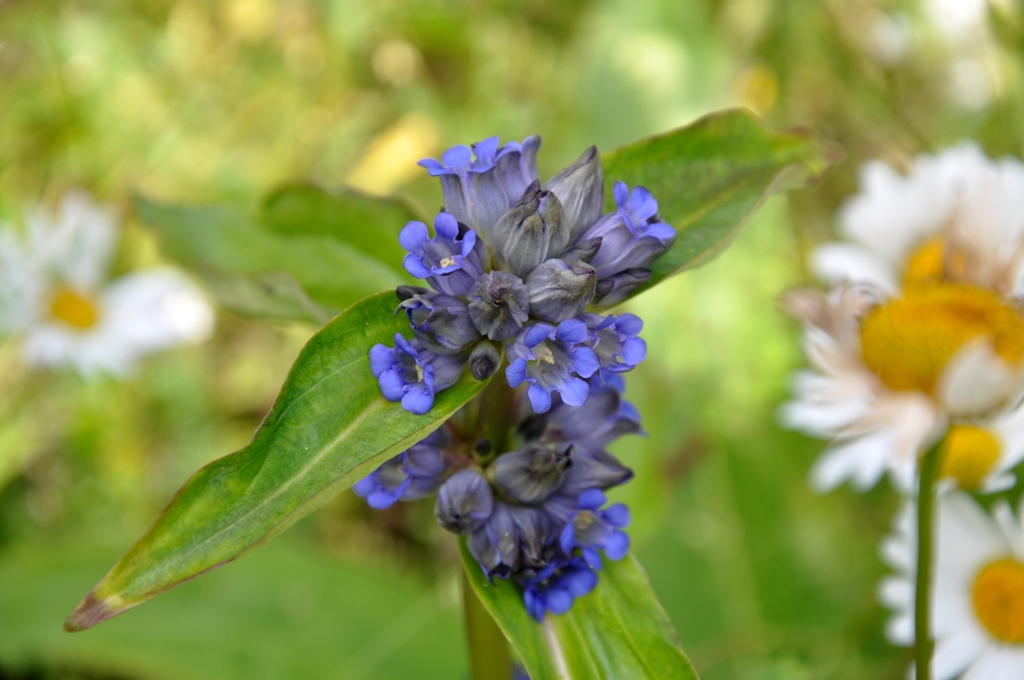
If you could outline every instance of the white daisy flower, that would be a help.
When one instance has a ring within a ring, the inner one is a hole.
[[[937,504],[938,528],[932,599],[932,635],[936,642],[932,665],[935,680],[1013,680],[1024,678],[1024,529],[1019,521],[1024,514],[1024,503],[1015,516],[1009,505],[1001,501],[990,517],[966,494],[955,492],[941,496]],[[882,582],[879,592],[881,602],[896,612],[887,627],[887,635],[894,644],[914,645],[914,597],[916,562],[916,529],[914,504],[909,501],[897,519],[894,533],[882,543],[883,559],[898,572]]]
[[[1024,380],[1024,316],[1018,303],[1024,247],[1024,164],[1007,160],[994,164],[972,146],[961,146],[935,157],[921,157],[905,177],[880,163],[868,164],[862,173],[863,192],[852,198],[840,212],[841,229],[851,242],[825,245],[814,254],[815,270],[835,288],[829,297],[806,291],[791,293],[784,300],[787,309],[807,324],[805,350],[815,371],[798,373],[795,384],[796,399],[782,408],[781,417],[785,425],[836,441],[811,472],[813,485],[825,491],[850,478],[857,488],[869,488],[889,469],[900,488],[911,489],[918,455],[948,429],[945,475],[964,488],[988,491],[1005,486],[1009,478],[1004,471],[1024,458],[1024,415],[1012,410],[1019,402]]]
[[[112,211],[94,205],[85,193],[76,192],[66,195],[56,216],[37,210],[26,220],[26,230],[20,239],[13,229],[0,225],[0,332],[20,337],[24,359],[34,366],[70,365],[84,375],[103,373],[122,375],[131,370],[140,356],[178,344],[204,341],[212,331],[213,311],[197,288],[173,270],[161,268],[128,274],[110,282],[107,278],[117,239],[116,222]]]

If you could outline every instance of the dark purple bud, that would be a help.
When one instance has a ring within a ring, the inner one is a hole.
[[[520,555],[518,531],[508,505],[500,501],[495,501],[491,516],[488,521],[469,535],[466,543],[471,553],[489,577],[505,578],[520,568]]]
[[[544,186],[545,190],[553,192],[559,199],[563,208],[570,236],[570,242],[576,241],[582,233],[597,221],[601,214],[604,202],[603,172],[599,154],[596,146],[592,146],[577,160],[550,179]]]
[[[454,474],[439,488],[435,508],[435,515],[442,526],[452,532],[461,534],[476,529],[489,519],[493,511],[494,501],[490,486],[485,478],[476,469],[466,468]]]
[[[491,271],[479,277],[469,294],[469,315],[479,332],[492,340],[501,341],[513,336],[520,330],[529,317],[529,293],[522,280],[511,274],[499,271]]]
[[[596,302],[603,307],[610,307],[616,305],[627,297],[635,290],[650,280],[652,273],[651,269],[641,268],[632,268],[598,281],[597,287]]]
[[[519,450],[498,456],[487,471],[496,489],[506,498],[520,503],[531,504],[541,502],[557,491],[562,484],[567,470],[571,465],[573,447],[569,442],[551,445],[529,444]]]
[[[405,310],[411,325],[416,335],[428,350],[442,354],[461,352],[479,339],[479,334],[469,315],[466,303],[454,296],[437,293],[414,293],[400,304],[400,308]]]
[[[574,317],[581,313],[594,298],[596,291],[596,271],[593,267],[581,260],[568,261],[557,259],[552,259],[544,262],[531,272],[526,281],[526,286],[529,293],[529,305],[532,316],[553,323]]]
[[[624,465],[613,455],[602,449],[598,449],[589,451],[578,448],[574,452],[572,465],[566,472],[562,485],[559,490],[559,495],[575,495],[594,488],[603,490],[629,481],[633,476],[632,470]]]
[[[600,248],[602,240],[599,236],[588,240],[579,242],[569,248],[565,253],[561,259],[568,261],[580,260],[589,264]]]
[[[502,270],[524,277],[544,260],[562,255],[569,242],[569,233],[562,207],[556,195],[539,188],[539,182],[534,182],[527,190],[518,204],[506,213],[495,226],[492,245],[497,263]]]
[[[473,349],[470,354],[469,363],[471,373],[476,380],[485,380],[493,375],[497,370],[500,364],[501,356],[499,351],[492,342],[485,340],[479,342]]]

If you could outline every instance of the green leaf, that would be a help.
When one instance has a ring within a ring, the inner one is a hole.
[[[268,229],[282,235],[316,235],[333,238],[345,243],[401,272],[406,251],[399,244],[398,235],[408,221],[424,219],[414,209],[399,199],[369,197],[351,190],[329,193],[314,185],[293,185],[283,187],[267,197],[262,207],[260,222]]]
[[[548,614],[543,623],[538,623],[527,614],[520,592],[512,582],[501,580],[489,583],[462,540],[461,545],[463,564],[474,591],[516,650],[533,680],[572,680],[629,678],[633,680],[696,680],[697,676],[682,649],[668,616],[653,593],[645,573],[632,555],[618,562],[606,561],[595,590],[582,598],[577,598],[569,612],[563,615]]]
[[[343,230],[336,224],[332,231],[318,222],[310,220],[306,231],[299,228],[301,202],[296,194],[288,193],[270,204],[277,207],[264,214],[273,228],[265,227],[240,211],[224,207],[198,207],[161,205],[142,198],[135,199],[140,218],[158,230],[165,254],[204,276],[221,303],[239,313],[276,318],[318,318],[315,307],[320,306],[333,313],[374,292],[409,282],[409,277],[402,269],[397,237],[385,231],[379,241],[395,243],[386,254],[384,244],[372,250],[361,235],[352,243],[342,240]],[[301,194],[307,198],[318,195],[310,189]],[[282,276],[290,277],[296,285],[283,282]],[[352,228],[348,235],[353,236],[360,230]],[[267,287],[267,276],[275,284]],[[311,309],[306,298],[316,303]]]
[[[67,630],[85,629],[124,611],[177,584],[230,561],[264,543],[387,460],[429,434],[485,386],[465,374],[461,382],[439,394],[430,413],[419,417],[384,399],[369,368],[368,351],[374,343],[391,343],[396,332],[409,329],[407,320],[393,315],[396,300],[391,292],[374,295],[354,305],[321,329],[300,353],[274,405],[248,446],[201,469],[181,488],[147,533],[128,551],[67,619]]]
[[[624,181],[632,188],[638,184],[647,187],[657,199],[662,217],[676,228],[679,236],[671,249],[654,263],[652,279],[632,294],[639,293],[671,275],[705,264],[728,246],[751,215],[770,194],[804,185],[820,176],[838,157],[838,151],[809,131],[773,132],[756,116],[743,109],[712,114],[678,130],[620,147],[603,156],[604,176],[609,183]],[[610,187],[607,193],[608,209],[614,208]]]

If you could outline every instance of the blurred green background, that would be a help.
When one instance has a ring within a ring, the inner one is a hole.
[[[801,262],[808,249],[832,234],[832,213],[855,188],[856,166],[872,157],[902,165],[913,155],[973,136],[994,156],[1024,151],[1024,8],[1006,1],[989,13],[983,0],[560,0],[333,0],[2,0],[0,4],[0,218],[15,219],[33,202],[54,202],[64,190],[80,186],[121,207],[127,221],[117,267],[124,270],[159,262],[159,240],[130,214],[132,194],[182,202],[221,202],[249,209],[280,183],[298,180],[404,196],[427,210],[440,206],[440,190],[414,162],[452,145],[499,133],[506,140],[542,133],[541,174],[547,176],[595,142],[603,151],[728,106],[750,106],[778,128],[807,124],[844,147],[848,156],[814,189],[769,201],[726,255],[700,270],[675,278],[629,304],[645,321],[651,357],[629,378],[629,394],[643,413],[650,437],[623,440],[616,450],[638,473],[617,495],[634,508],[634,546],[704,680],[798,680],[902,677],[910,654],[885,643],[874,587],[883,572],[876,548],[899,501],[885,485],[862,497],[844,489],[820,498],[807,490],[806,471],[823,444],[778,429],[774,416],[791,370],[801,364],[797,328],[775,310],[778,291],[808,281]],[[268,547],[84,634],[62,634],[62,620],[197,467],[244,444],[270,405],[291,361],[314,327],[253,322],[221,310],[213,341],[152,358],[129,382],[85,381],[67,373],[26,373],[13,346],[0,346],[0,678],[191,679],[446,679],[467,677],[454,542],[434,522],[429,502],[374,513],[347,491]]]

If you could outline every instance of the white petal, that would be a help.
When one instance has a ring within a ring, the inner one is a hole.
[[[209,337],[213,326],[213,311],[198,290],[180,275],[170,270],[150,270],[124,276],[109,285],[104,292],[104,303],[110,318],[110,324],[135,353],[145,353],[178,344],[199,342]]]
[[[878,596],[881,603],[890,608],[899,610],[910,611],[913,609],[914,601],[914,586],[909,579],[903,578],[890,577],[883,579],[879,587]]]
[[[1024,676],[1024,651],[1006,646],[993,643],[988,646],[978,659],[962,677],[962,680],[1021,680]]]
[[[940,398],[951,414],[967,417],[984,414],[1004,402],[1016,390],[1020,380],[1020,373],[1014,370],[996,354],[989,341],[980,340],[966,343],[948,363],[937,388]]]
[[[950,680],[964,671],[984,650],[988,641],[980,632],[971,627],[967,627],[954,634],[938,639],[935,647],[932,667],[934,672],[935,680]]]
[[[818,247],[812,255],[812,268],[818,277],[831,285],[850,283],[870,284],[891,295],[897,293],[899,287],[890,263],[883,259],[875,252],[863,246],[847,243],[830,243]]]
[[[883,430],[848,441],[836,444],[823,453],[812,467],[810,481],[812,488],[821,493],[831,490],[847,479],[852,478],[856,487],[860,489],[866,489],[875,484],[885,471],[886,457],[892,446],[892,437],[890,432]]]

